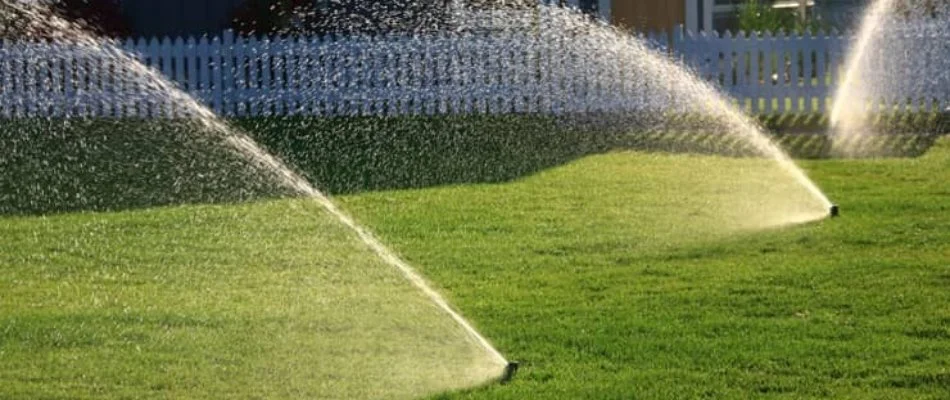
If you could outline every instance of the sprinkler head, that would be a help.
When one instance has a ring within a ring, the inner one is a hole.
[[[839,207],[836,205],[832,205],[830,209],[830,215],[833,219],[834,218],[839,216]]]
[[[504,372],[500,380],[500,384],[506,384],[510,382],[514,377],[519,367],[518,362],[511,361],[507,364],[504,370]]]

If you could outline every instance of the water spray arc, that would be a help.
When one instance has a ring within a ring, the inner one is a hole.
[[[569,129],[610,126],[608,130],[622,130],[627,133],[682,132],[688,141],[698,137],[695,132],[706,130],[757,159],[752,162],[776,172],[773,178],[794,201],[780,195],[781,209],[766,208],[766,215],[754,228],[771,227],[812,221],[838,215],[838,209],[779,146],[768,137],[758,125],[712,85],[689,72],[687,68],[648,46],[645,42],[616,28],[595,23],[580,13],[554,6],[544,6],[528,12],[504,10],[490,16],[491,29],[516,31],[494,43],[506,48],[490,50],[520,54],[543,55],[520,65],[501,65],[502,76],[528,81],[545,77],[542,85],[517,87],[513,90],[537,90],[544,85],[553,94],[547,106],[539,100],[532,111]],[[372,252],[407,280],[453,322],[477,351],[480,360],[499,382],[508,383],[515,377],[520,364],[509,361],[409,265],[327,196],[280,159],[267,151],[250,137],[221,119],[212,111],[157,72],[125,52],[114,43],[94,37],[79,27],[52,15],[40,6],[15,3],[14,7],[38,20],[84,52],[117,60],[134,75],[145,90],[170,101],[178,111],[199,125],[203,135],[216,137],[262,174],[297,195],[312,200],[356,237]],[[473,87],[487,67],[471,61],[460,66],[471,68],[453,76],[451,82],[468,81]],[[472,112],[518,111],[493,104]],[[464,16],[460,30],[485,31],[485,26],[468,27]],[[438,90],[463,92],[472,88],[442,86]],[[472,40],[472,36],[446,36],[444,41]],[[368,59],[357,59],[352,65],[369,65]],[[747,191],[741,197],[754,197],[761,192]],[[413,42],[425,47],[430,43],[414,38]],[[583,90],[574,90],[577,81],[586,85]],[[531,35],[524,34],[524,26],[532,26]],[[474,59],[491,58],[476,52]],[[406,92],[419,91],[409,83]],[[730,209],[739,209],[734,203],[728,202]]]
[[[627,46],[638,49],[637,54],[642,61],[643,68],[649,76],[659,76],[672,83],[669,89],[676,95],[682,96],[684,101],[696,104],[687,112],[702,115],[703,122],[717,127],[723,136],[736,138],[745,145],[752,154],[772,160],[785,174],[807,191],[815,205],[815,211],[808,219],[818,219],[826,217],[833,204],[821,190],[780,146],[767,136],[758,124],[733,105],[728,98],[709,83],[692,74],[685,68],[647,48],[640,41]],[[706,129],[701,125],[689,125],[689,129]]]
[[[837,156],[852,157],[914,155],[926,150],[935,139],[948,131],[946,115],[949,110],[946,95],[950,82],[946,71],[950,70],[950,63],[945,44],[950,25],[950,3],[943,1],[917,0],[876,0],[870,2],[860,18],[855,37],[851,38],[837,90],[834,95],[830,118],[830,135],[832,139],[832,152]]]
[[[851,49],[846,59],[843,79],[836,90],[829,121],[833,140],[833,146],[836,151],[845,152],[844,148],[846,141],[858,135],[862,135],[867,127],[863,125],[866,108],[866,96],[863,92],[864,87],[867,83],[862,81],[860,71],[872,44],[876,33],[887,13],[893,6],[896,0],[876,0],[861,18],[860,29],[852,44]]]
[[[42,23],[46,29],[56,34],[56,38],[65,40],[78,47],[81,51],[115,59],[133,71],[147,89],[167,97],[202,127],[206,134],[216,135],[224,139],[234,150],[259,167],[261,171],[270,174],[289,189],[318,203],[322,208],[350,230],[381,259],[399,271],[404,277],[465,331],[469,337],[489,354],[499,371],[503,371],[503,378],[511,379],[517,367],[512,368],[507,359],[463,317],[414,269],[389,249],[370,232],[345,213],[327,196],[277,158],[266,151],[247,135],[219,118],[208,108],[170,82],[157,71],[145,65],[119,48],[115,43],[95,37],[81,27],[57,16],[40,3],[0,2],[7,6]]]

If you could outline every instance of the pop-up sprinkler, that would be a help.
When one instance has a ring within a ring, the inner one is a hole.
[[[506,384],[510,382],[514,377],[519,367],[518,362],[511,361],[507,364],[504,370],[504,372],[500,380],[500,384]]]

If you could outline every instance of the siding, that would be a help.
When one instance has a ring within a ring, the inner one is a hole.
[[[685,22],[685,2],[681,0],[614,0],[612,10],[613,22],[618,25],[643,31],[668,30]]]

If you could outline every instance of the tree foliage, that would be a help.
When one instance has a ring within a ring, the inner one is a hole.
[[[739,7],[738,17],[740,29],[746,32],[776,32],[781,31],[798,33],[828,28],[814,13],[804,20],[800,20],[795,9],[781,9],[773,7],[771,2],[760,0],[748,0]]]
[[[130,35],[132,31],[131,27],[121,10],[120,0],[56,0],[52,6],[53,11],[67,20],[73,22],[98,35],[113,37],[122,37]]]
[[[313,34],[340,33],[416,32],[441,29],[448,22],[452,0],[405,0],[391,1],[337,0],[322,2],[303,0],[249,0],[233,14],[233,28],[243,34],[258,34],[263,35],[305,33]]]
[[[68,35],[70,29],[80,29],[99,35],[114,37],[127,36],[132,30],[122,14],[118,0],[54,0],[45,2],[39,1],[32,3],[15,0],[0,0],[0,38],[9,39],[58,39]]]

